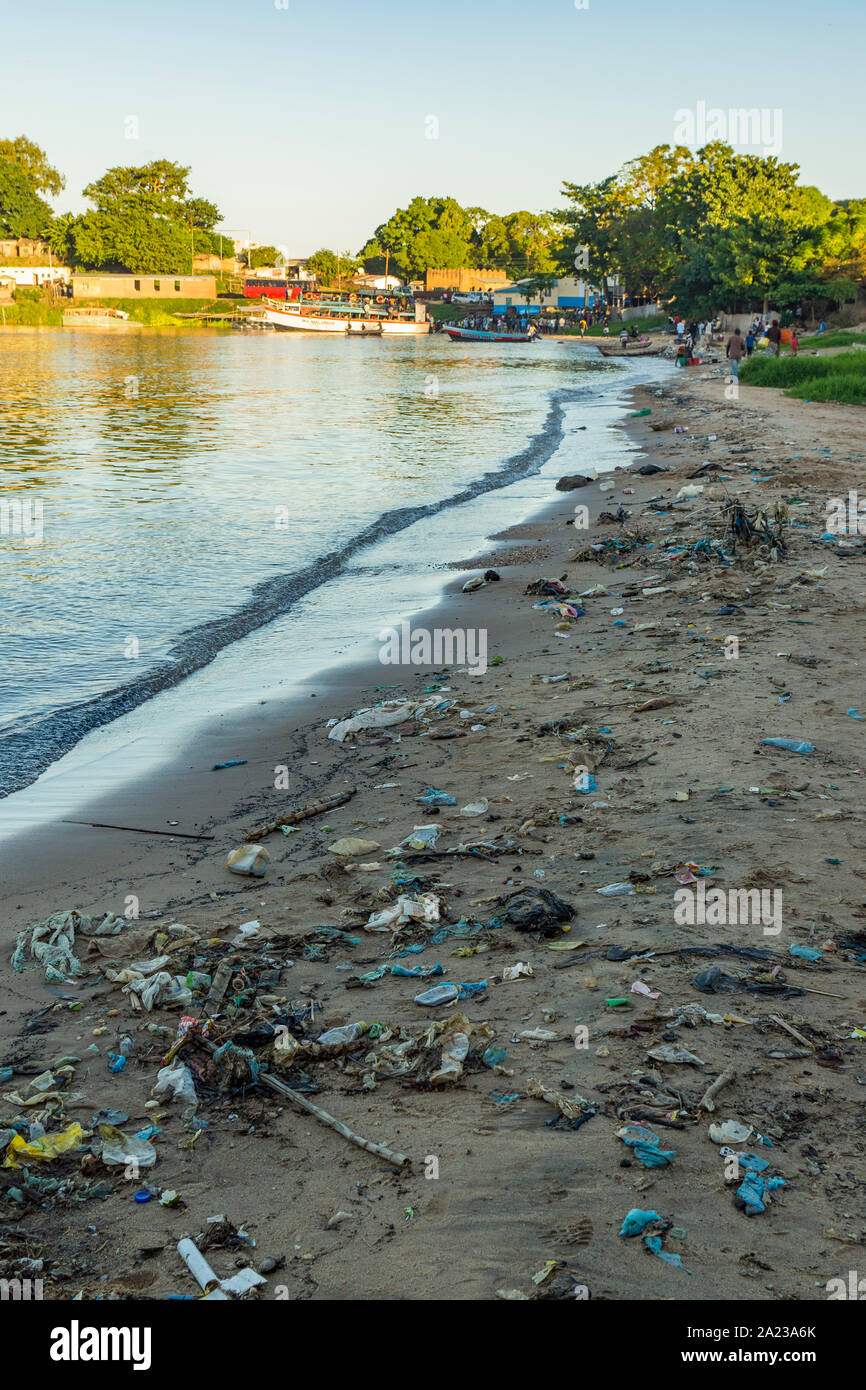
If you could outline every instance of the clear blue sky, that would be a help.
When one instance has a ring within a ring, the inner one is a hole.
[[[254,240],[287,245],[290,254],[305,255],[321,245],[356,251],[380,222],[415,194],[441,193],[500,212],[558,206],[560,182],[596,180],[658,143],[673,143],[676,109],[706,105],[782,108],[782,159],[801,164],[802,178],[834,197],[866,195],[862,149],[866,118],[866,0],[748,0],[738,5],[709,0],[590,0],[586,10],[567,0],[288,0],[285,10],[270,0],[45,0],[37,6],[4,7],[0,138],[25,133],[44,147],[68,180],[56,209],[82,210],[81,188],[110,166],[167,157],[192,166],[192,189],[220,204],[226,229],[251,229]],[[139,120],[139,139],[124,138],[129,115]],[[438,119],[438,139],[424,138],[430,116]]]

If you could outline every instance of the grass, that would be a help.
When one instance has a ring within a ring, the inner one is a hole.
[[[808,356],[777,358],[773,356],[755,355],[740,368],[739,378],[744,384],[780,388],[793,397],[816,401],[834,401],[849,404],[866,405],[866,352],[854,351],[825,358]]]
[[[128,299],[100,298],[96,299],[78,299],[74,301],[75,307],[86,306],[90,307],[101,306],[117,308],[127,312],[134,321],[150,326],[179,326],[188,321],[176,318],[177,314],[204,312],[229,316],[234,312],[236,302],[226,299],[204,301],[197,299]]]
[[[133,321],[152,327],[181,327],[191,325],[193,321],[177,318],[176,314],[205,312],[225,316],[227,321],[234,312],[238,302],[245,303],[249,301],[222,298],[211,301],[180,299],[168,301],[159,299],[80,298],[73,301],[61,300],[51,306],[38,290],[18,289],[13,303],[2,305],[3,312],[0,316],[0,327],[4,320],[8,326],[61,326],[64,309],[72,307],[108,307],[120,309],[128,313]]]
[[[608,324],[609,334],[605,336],[603,323],[589,325],[586,331],[586,337],[601,337],[606,336],[617,337],[624,326],[630,331],[632,327],[636,328],[639,336],[644,336],[646,332],[655,331],[668,325],[667,317],[662,315],[656,315],[641,319],[624,321],[611,319]],[[569,325],[562,332],[568,335],[579,335],[579,328]]]
[[[800,338],[801,348],[821,349],[849,347],[856,343],[866,345],[866,333],[842,330]]]
[[[19,290],[15,302],[0,304],[0,328],[4,323],[8,326],[60,326],[62,321],[62,309],[59,305],[51,306],[46,300],[22,298]]]

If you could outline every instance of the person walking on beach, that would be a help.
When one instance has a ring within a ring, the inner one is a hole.
[[[584,337],[586,332],[587,326],[587,322],[585,317],[582,315],[579,321],[579,326],[580,336]]]
[[[766,331],[766,336],[768,340],[768,353],[778,357],[780,355],[781,337],[781,330],[779,326],[778,320],[774,319],[771,325]]]
[[[731,380],[734,381],[738,379],[739,364],[744,354],[745,346],[739,328],[735,328],[734,332],[729,339],[726,348],[726,356],[729,360],[731,365]]]

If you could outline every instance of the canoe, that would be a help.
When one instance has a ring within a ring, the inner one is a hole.
[[[535,341],[538,336],[534,330],[526,332],[497,332],[475,329],[468,329],[445,325],[444,330],[453,341],[476,341],[496,343],[503,342],[528,342]]]

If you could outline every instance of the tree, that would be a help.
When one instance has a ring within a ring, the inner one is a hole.
[[[10,237],[38,238],[49,234],[53,216],[50,207],[33,190],[31,182],[20,164],[12,160],[3,158],[0,162],[0,232]]]
[[[133,199],[124,199],[111,210],[98,210],[87,213],[77,220],[73,230],[75,258],[84,267],[149,275],[189,274],[191,266],[190,230],[179,223],[155,217]]]
[[[275,266],[281,259],[281,254],[276,247],[271,245],[253,248],[247,255],[247,262],[250,268],[254,269],[264,266]]]
[[[466,211],[452,198],[418,196],[412,199],[407,208],[397,210],[388,221],[380,226],[358,254],[365,264],[373,262],[377,271],[382,266],[387,252],[389,266],[405,280],[418,278],[430,267],[459,267],[473,264],[475,228]]]
[[[161,158],[142,166],[116,166],[85,188],[84,193],[96,207],[75,220],[65,234],[78,263],[88,268],[102,268],[146,274],[189,274],[194,249],[215,253],[220,245],[212,230],[222,215],[214,202],[190,195],[189,168]]]
[[[10,159],[21,167],[34,193],[47,193],[53,196],[58,195],[65,186],[65,180],[57,170],[48,163],[46,154],[40,147],[22,135],[12,140],[0,140],[0,160]]]

